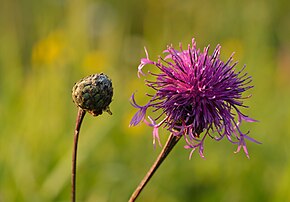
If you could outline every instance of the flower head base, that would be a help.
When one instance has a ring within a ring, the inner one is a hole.
[[[235,67],[238,62],[233,62],[232,55],[225,63],[219,59],[221,46],[217,46],[212,55],[209,55],[209,45],[202,52],[196,48],[196,44],[193,38],[191,45],[184,51],[181,45],[179,51],[170,46],[163,52],[167,55],[163,58],[159,57],[158,61],[154,61],[150,60],[145,47],[146,58],[141,59],[141,63],[138,67],[138,76],[145,75],[142,71],[143,67],[148,64],[156,66],[161,72],[157,73],[148,72],[157,79],[153,81],[146,80],[146,85],[157,92],[153,95],[147,95],[151,98],[145,106],[141,106],[136,103],[133,93],[131,98],[133,106],[139,110],[132,119],[130,125],[134,126],[138,124],[142,121],[153,128],[153,137],[159,140],[158,133],[158,128],[163,127],[175,135],[184,137],[187,144],[185,148],[194,150],[198,149],[200,154],[203,158],[204,140],[209,136],[216,140],[220,140],[225,137],[232,143],[238,145],[237,153],[242,147],[247,157],[249,157],[245,141],[245,139],[258,143],[259,142],[251,138],[245,133],[241,132],[239,126],[242,121],[251,122],[255,121],[242,113],[237,107],[244,107],[242,100],[242,93],[247,90],[253,87],[249,85],[251,78],[247,73],[242,73],[245,66],[240,71],[236,71]],[[157,114],[156,118],[149,117],[146,120],[146,113],[149,108]]]

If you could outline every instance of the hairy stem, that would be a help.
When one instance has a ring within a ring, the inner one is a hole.
[[[71,201],[74,202],[76,201],[76,170],[77,154],[77,150],[79,134],[82,122],[84,117],[86,113],[83,109],[79,108],[78,110],[78,114],[77,116],[75,129],[74,134],[74,145],[72,157],[72,186],[71,197]]]
[[[143,189],[149,181],[159,167],[165,159],[176,144],[179,140],[181,136],[175,136],[172,134],[171,134],[168,139],[164,147],[156,160],[150,169],[140,183],[134,192],[131,196],[129,200],[129,202],[134,202],[137,198]]]

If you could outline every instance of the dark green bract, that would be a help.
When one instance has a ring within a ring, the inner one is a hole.
[[[101,115],[104,110],[110,114],[112,114],[109,108],[109,104],[111,103],[113,94],[113,90],[112,83],[110,79],[106,74],[100,73],[101,74],[97,74],[91,75],[82,79],[75,84],[72,90],[72,97],[75,104],[79,107],[83,109],[94,116],[96,116]]]

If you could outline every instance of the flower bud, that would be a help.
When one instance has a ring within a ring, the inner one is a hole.
[[[94,116],[96,116],[101,115],[103,111],[107,111],[110,115],[112,114],[109,108],[109,104],[111,103],[113,94],[113,90],[112,83],[110,79],[106,74],[100,73],[101,74],[96,74],[88,76],[82,79],[75,84],[72,90],[72,96],[73,100],[76,105]]]

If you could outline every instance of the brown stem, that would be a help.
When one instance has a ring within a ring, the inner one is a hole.
[[[78,139],[81,126],[83,119],[86,113],[83,109],[79,108],[78,110],[78,114],[77,116],[75,129],[74,134],[74,145],[72,157],[72,188],[71,197],[71,201],[74,202],[76,201],[76,169],[77,153]]]
[[[162,163],[179,140],[181,136],[175,136],[172,134],[171,134],[168,139],[164,147],[156,160],[150,169],[140,183],[134,192],[131,196],[129,200],[129,202],[134,202],[137,198],[143,189],[149,181],[158,168]]]

